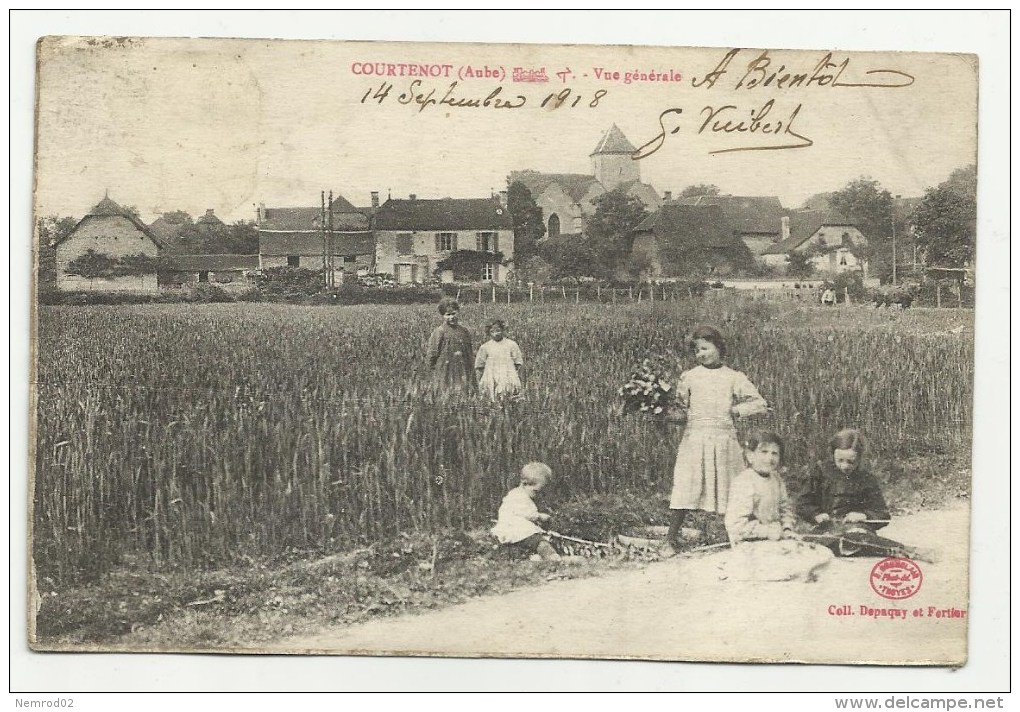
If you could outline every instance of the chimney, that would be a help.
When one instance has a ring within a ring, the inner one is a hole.
[[[371,191],[371,207],[374,209],[379,207],[379,191]]]
[[[781,240],[787,240],[790,236],[790,224],[788,215],[781,218]]]
[[[266,215],[266,208],[264,202],[260,202],[258,206],[257,213],[257,224],[260,224],[265,221]]]
[[[213,216],[214,214],[214,209],[206,209],[205,215],[208,216]]]
[[[412,193],[409,195],[409,199],[413,201],[417,198],[416,194]]]
[[[508,205],[508,191],[500,191],[498,195],[500,204],[504,207]]]
[[[670,191],[664,191],[664,202],[671,202],[672,198],[672,192]]]

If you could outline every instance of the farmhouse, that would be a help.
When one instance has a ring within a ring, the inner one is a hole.
[[[255,255],[207,254],[203,255],[167,255],[160,261],[159,282],[161,287],[181,287],[207,283],[231,290],[239,290],[251,286],[248,276],[258,270],[259,257]]]
[[[375,268],[377,272],[394,274],[397,283],[419,283],[436,274],[441,262],[458,253],[475,253],[469,263],[477,266],[477,273],[457,274],[455,269],[448,269],[439,275],[444,281],[463,280],[503,283],[512,265],[514,246],[512,219],[502,200],[498,197],[475,199],[419,199],[412,194],[409,199],[388,199],[376,212],[373,219],[375,238]]]
[[[756,258],[781,240],[781,220],[787,213],[778,197],[767,196],[701,195],[678,198],[677,203],[694,206],[717,205],[721,207],[728,223]]]
[[[642,279],[653,279],[691,274],[727,275],[753,266],[753,257],[747,245],[741,240],[739,230],[730,222],[723,206],[717,204],[703,205],[689,205],[678,202],[671,202],[665,204],[647,218],[635,229],[630,262],[640,270]]]
[[[795,252],[808,255],[813,268],[819,273],[837,273],[851,271],[867,271],[867,262],[860,251],[868,244],[866,239],[854,222],[834,210],[802,210],[792,212],[782,223],[782,239],[761,253],[761,260],[769,266],[785,267],[791,254]]]
[[[151,291],[158,290],[156,260],[167,247],[166,243],[133,215],[106,196],[83,217],[71,231],[55,245],[56,285],[61,290]]]
[[[323,211],[321,207],[266,208],[262,203],[258,209],[257,227],[259,236],[259,269],[277,267],[298,267],[322,271],[329,236],[323,226]],[[335,281],[340,282],[344,273],[366,274],[374,268],[375,248],[369,216],[341,196],[336,196],[330,205],[325,225],[331,226],[331,252],[334,256]]]
[[[636,149],[615,124],[602,136],[591,155],[592,174],[560,173],[544,173],[528,170],[510,172],[509,183],[520,182],[528,188],[543,214],[547,237],[555,238],[564,233],[583,233],[586,219],[594,213],[594,200],[608,191],[621,188],[630,196],[637,198],[650,210],[658,209],[662,201],[655,189],[640,180],[640,162],[630,158]]]

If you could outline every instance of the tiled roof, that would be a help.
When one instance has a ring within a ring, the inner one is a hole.
[[[620,153],[631,154],[637,150],[614,123],[611,128],[605,133],[594,150],[591,155],[602,154],[616,154]]]
[[[593,175],[570,173],[542,173],[535,171],[527,170],[511,172],[509,177],[511,182],[520,182],[526,186],[535,198],[542,194],[549,186],[555,183],[575,202],[580,202],[589,191],[593,185],[602,187]]]
[[[720,205],[692,206],[673,202],[665,204],[638,225],[635,231],[653,232],[657,237],[669,240],[679,240],[705,248],[721,248],[746,247],[734,231]]]
[[[129,213],[107,196],[97,204],[78,222],[74,229],[69,232],[61,239],[57,241],[54,245],[63,243],[77,232],[80,227],[88,220],[100,220],[111,217],[122,217],[130,221],[135,227],[149,238],[159,249],[169,249],[168,242],[151,230],[135,216]]]
[[[169,242],[176,238],[185,226],[185,223],[180,223],[172,222],[161,215],[161,216],[148,226],[152,232],[164,240]]]
[[[321,232],[259,232],[259,252],[265,256],[306,255],[321,255],[323,251],[323,238]],[[375,240],[372,232],[361,231],[357,232],[333,232],[333,254],[342,255],[375,254]]]
[[[675,202],[687,205],[719,205],[723,210],[729,223],[740,233],[763,234],[772,234],[779,235],[781,231],[781,219],[786,213],[778,197],[766,196],[703,195],[678,198]]]
[[[374,218],[375,230],[406,230],[410,231],[445,230],[512,230],[512,221],[508,210],[496,198],[466,199],[443,198],[439,199],[388,199],[377,211]]]
[[[168,271],[189,272],[212,271],[230,271],[253,270],[258,268],[259,255],[212,254],[196,254],[194,255],[173,255],[162,260],[161,268]]]
[[[319,231],[322,227],[322,209],[317,207],[290,207],[286,208],[265,208],[264,217],[260,222],[259,227],[260,231]],[[351,205],[349,210],[341,212],[333,210],[333,227],[337,230],[354,230],[369,229],[369,218]],[[333,204],[337,205],[342,198],[335,198]]]
[[[789,213],[790,227],[790,237],[777,243],[765,250],[762,254],[786,254],[799,247],[816,233],[820,228],[828,226],[856,227],[856,223],[838,212],[831,210],[799,210]]]

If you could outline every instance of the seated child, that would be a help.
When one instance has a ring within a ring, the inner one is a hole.
[[[839,556],[904,556],[929,561],[933,558],[932,552],[908,547],[895,541],[878,536],[875,532],[889,524],[890,514],[877,480],[863,465],[865,442],[860,432],[854,429],[843,429],[836,433],[829,441],[829,458],[817,463],[798,499],[797,513],[813,527],[807,538],[829,548]]]
[[[734,478],[730,490],[725,519],[725,526],[731,542],[766,539],[774,541],[799,538],[794,530],[796,517],[784,483],[779,474],[783,451],[782,440],[773,432],[757,431],[750,434],[746,440],[745,459],[749,466]]]
[[[744,458],[749,466],[733,479],[725,516],[725,526],[734,549],[722,563],[721,570],[725,572],[724,578],[736,581],[813,581],[817,571],[834,558],[830,550],[803,542],[795,531],[796,517],[785,485],[780,475],[783,453],[783,442],[774,432],[754,431],[745,440]]]
[[[491,531],[501,544],[516,552],[526,555],[536,555],[547,560],[557,560],[561,558],[546,538],[545,532],[537,522],[547,522],[550,518],[549,514],[540,513],[535,502],[535,497],[548,484],[552,477],[552,471],[545,463],[533,462],[523,466],[520,475],[520,485],[509,492],[504,498],[499,510],[497,523]]]

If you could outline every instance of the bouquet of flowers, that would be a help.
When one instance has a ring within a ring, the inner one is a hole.
[[[631,375],[629,380],[617,391],[623,402],[622,409],[623,414],[637,413],[656,419],[683,422],[685,414],[682,405],[676,398],[674,383],[668,372],[664,359],[657,357],[651,357],[643,360],[641,364]]]

